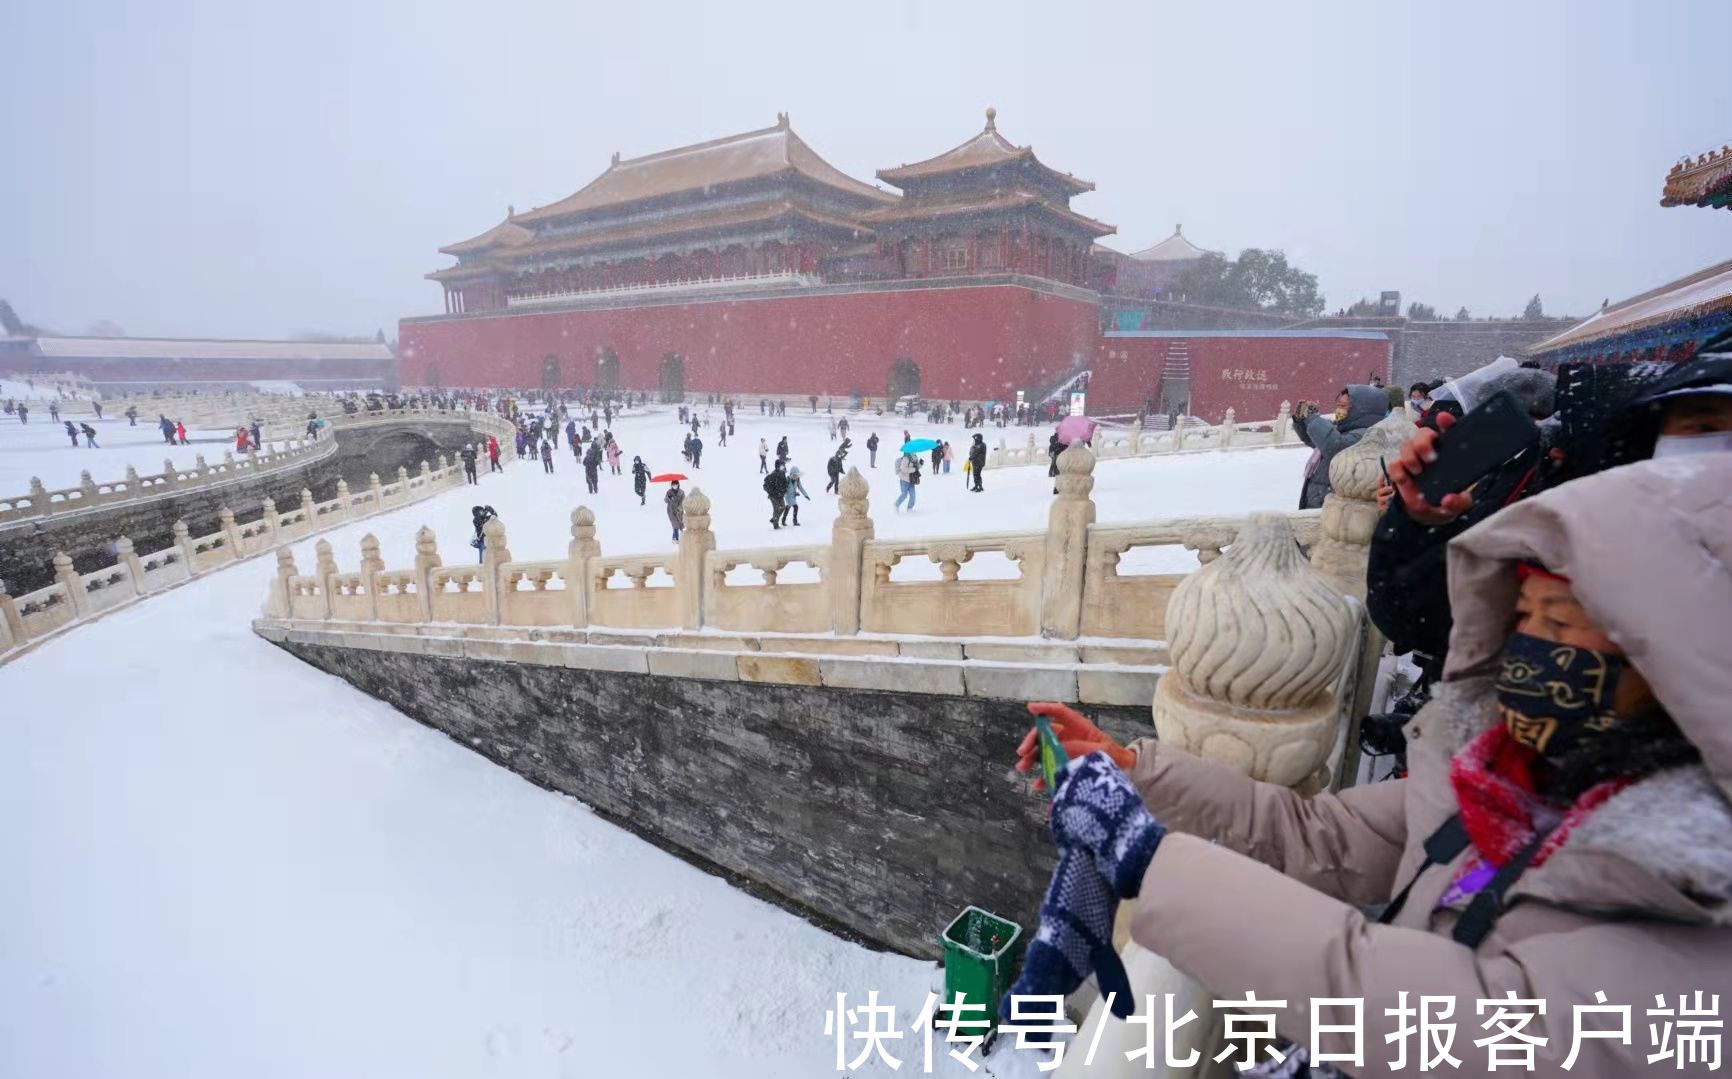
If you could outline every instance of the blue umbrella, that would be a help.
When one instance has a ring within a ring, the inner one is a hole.
[[[911,439],[902,445],[899,452],[905,454],[928,452],[941,444],[936,440],[927,438]]]

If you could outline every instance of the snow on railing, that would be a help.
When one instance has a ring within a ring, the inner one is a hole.
[[[1137,420],[1127,426],[1098,426],[1091,445],[1097,459],[1108,459],[1211,450],[1244,449],[1293,444],[1289,402],[1283,401],[1278,416],[1268,421],[1236,422],[1233,410],[1228,410],[1222,423],[1217,425],[1185,423],[1168,430],[1146,428]],[[997,446],[991,448],[988,461],[988,469],[1050,464],[1049,442],[1042,442],[1031,429],[1024,445],[1011,445],[1005,435],[1000,435]]]
[[[28,494],[0,498],[0,526],[105,506],[179,494],[243,478],[266,475],[319,461],[338,452],[335,439],[307,441],[295,439],[237,458],[231,449],[214,465],[198,454],[192,466],[178,466],[165,458],[163,472],[141,475],[129,464],[124,479],[98,483],[85,471],[79,486],[49,489],[33,476]],[[327,422],[328,429],[338,432],[406,420],[453,419],[476,424],[487,424],[502,438],[514,431],[510,424],[492,413],[436,408],[393,408],[334,415]]]
[[[365,491],[352,494],[346,481],[338,479],[334,497],[319,503],[305,487],[295,508],[281,511],[269,496],[261,500],[261,515],[254,521],[238,524],[234,511],[226,505],[219,510],[217,530],[193,537],[185,520],[175,521],[169,546],[141,555],[125,535],[111,545],[115,561],[110,566],[78,574],[66,552],[53,553],[54,582],[17,598],[8,594],[0,581],[0,665],[44,638],[65,631],[107,612],[276,548],[287,554],[286,544],[464,485],[464,468],[441,454],[436,468],[425,460],[413,476],[400,467],[397,482],[383,485],[375,473]],[[419,611],[422,591],[376,567],[377,586],[356,587],[351,575],[340,585],[326,578],[336,575],[333,563],[330,574],[302,578],[295,587],[296,609],[301,617],[387,617],[402,609],[404,599]],[[473,419],[482,427],[508,428],[505,420],[478,414]],[[364,563],[370,545],[376,562],[377,540],[363,539]]]

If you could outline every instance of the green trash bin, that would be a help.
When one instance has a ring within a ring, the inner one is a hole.
[[[1023,947],[1021,926],[974,906],[969,906],[944,930],[942,938],[945,957],[944,1011],[949,1014],[960,993],[963,1003],[985,1003],[985,1010],[955,1011],[954,1015],[963,1024],[958,1033],[971,1032],[976,1026],[983,1035],[995,1027],[1000,1001],[1012,983]]]

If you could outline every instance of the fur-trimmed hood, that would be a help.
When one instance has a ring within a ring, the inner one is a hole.
[[[1639,895],[1619,896],[1605,893],[1605,874],[1581,874],[1593,894],[1581,894],[1573,885],[1554,897],[1584,907],[1611,910],[1639,910],[1685,920],[1732,926],[1732,807],[1702,764],[1665,770],[1647,777],[1613,796],[1570,833],[1558,855],[1559,867],[1612,855],[1652,876],[1655,888],[1644,888]],[[1414,722],[1453,755],[1485,730],[1499,724],[1493,677],[1479,676],[1441,683]],[[1661,885],[1671,893],[1654,910]]]

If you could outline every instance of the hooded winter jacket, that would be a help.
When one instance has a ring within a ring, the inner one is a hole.
[[[1332,1053],[1348,1049],[1345,1036],[1313,1037],[1308,1010],[1312,998],[1363,998],[1365,1065],[1348,1069],[1360,1079],[1389,1076],[1398,992],[1450,997],[1462,1074],[1487,1073],[1478,1001],[1508,994],[1547,1001],[1523,1033],[1544,1038],[1532,1074],[1559,1076],[1572,1046],[1572,1010],[1605,992],[1609,1004],[1631,1005],[1631,1044],[1585,1038],[1570,1076],[1620,1077],[1673,1071],[1676,1060],[1650,1066],[1649,1010],[1660,993],[1675,1011],[1680,994],[1719,994],[1723,1010],[1732,995],[1732,665],[1727,662],[1726,614],[1732,601],[1732,466],[1698,457],[1635,463],[1571,483],[1510,507],[1451,543],[1448,574],[1455,619],[1444,683],[1408,726],[1410,776],[1307,799],[1150,740],[1139,741],[1132,776],[1151,811],[1171,828],[1148,867],[1132,921],[1133,939],[1195,977],[1216,998],[1282,999],[1277,1029],[1293,1041]],[[1473,950],[1451,938],[1463,904],[1439,902],[1475,851],[1425,869],[1424,841],[1460,810],[1450,775],[1468,741],[1500,723],[1491,682],[1512,624],[1517,563],[1532,559],[1571,579],[1576,599],[1615,640],[1704,760],[1641,777],[1577,819],[1548,859],[1517,877],[1489,934]],[[1390,925],[1375,924],[1360,908],[1389,902],[1411,881],[1412,889]],[[1582,1026],[1604,1030],[1612,1020],[1590,1014]]]
[[[1338,424],[1331,414],[1316,414],[1306,422],[1305,440],[1318,451],[1317,461],[1306,478],[1300,509],[1320,508],[1330,490],[1329,467],[1336,454],[1359,441],[1366,430],[1381,420],[1389,410],[1389,398],[1382,389],[1368,385],[1356,385],[1348,388],[1350,404],[1347,414]]]

